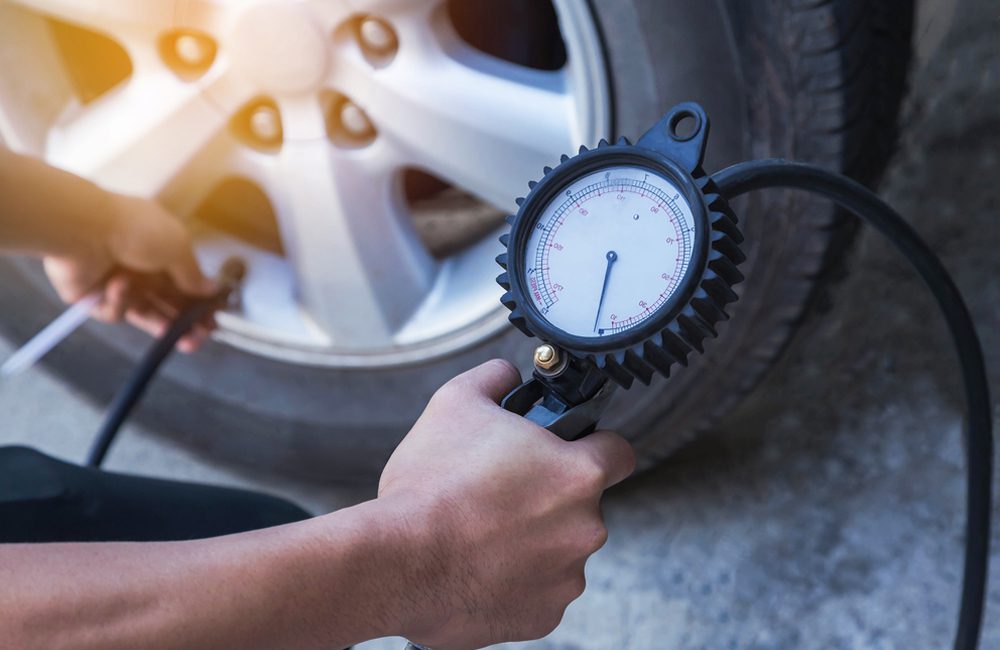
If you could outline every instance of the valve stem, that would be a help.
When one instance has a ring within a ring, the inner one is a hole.
[[[561,355],[558,349],[549,344],[542,344],[535,349],[534,354],[534,364],[539,370],[547,373],[551,372],[561,364],[562,360]]]

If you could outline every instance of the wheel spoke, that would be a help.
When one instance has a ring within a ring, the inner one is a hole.
[[[155,198],[224,128],[227,120],[226,114],[193,85],[183,83],[165,71],[158,74],[147,74],[136,77],[87,106],[73,108],[52,127],[46,147],[47,159],[53,164],[92,179],[109,189]]]
[[[359,14],[371,14],[391,17],[400,13],[406,13],[415,11],[426,12],[435,6],[441,4],[443,0],[347,0],[346,4],[350,6],[352,13]]]
[[[427,43],[423,44],[415,43],[413,56],[401,49],[396,62],[374,78],[374,86],[365,101],[377,128],[410,164],[427,169],[497,207],[509,210],[515,197],[525,192],[526,175],[540,174],[542,168],[580,144],[573,107],[563,73],[531,70],[491,58],[458,44],[445,52]],[[401,47],[409,41],[401,34]]]
[[[119,29],[138,26],[162,28],[171,26],[174,20],[176,0],[144,0],[140,2],[133,0],[12,0],[13,3],[50,17],[100,32],[115,34]]]
[[[309,0],[306,4],[309,11],[317,21],[321,29],[327,32],[330,32],[345,21],[358,13],[352,2],[348,1],[314,0]]]
[[[239,0],[176,0],[177,4],[174,18],[176,27],[198,29],[219,38],[225,33],[234,17],[238,14]]]
[[[245,149],[227,133],[221,132],[189,160],[179,173],[168,180],[156,194],[156,198],[178,216],[189,217],[217,185],[230,175],[239,175],[256,178],[256,169],[251,160],[248,160]]]
[[[268,192],[277,200],[275,206],[285,245],[296,271],[299,300],[316,324],[328,334],[333,344],[360,347],[391,347],[394,335],[419,306],[432,285],[436,266],[409,225],[402,208],[395,177],[379,163],[384,156],[377,146],[359,150],[339,150],[324,137],[308,139],[286,139]],[[323,115],[319,103],[300,97],[279,102],[285,124],[299,124],[298,132],[307,133],[322,128]]]
[[[421,22],[426,25],[429,14],[436,5],[440,4],[443,0],[307,0],[306,6],[323,31],[332,32],[339,26],[351,19],[366,15],[372,15],[390,20],[393,24]]]

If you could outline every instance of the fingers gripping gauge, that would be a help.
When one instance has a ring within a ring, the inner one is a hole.
[[[518,200],[519,212],[508,218],[511,230],[500,238],[507,250],[496,259],[505,271],[496,280],[506,291],[502,299],[515,326],[546,344],[537,351],[535,377],[509,396],[504,405],[570,438],[587,433],[596,421],[593,412],[580,414],[581,406],[599,397],[587,410],[600,409],[614,384],[628,389],[636,379],[647,385],[656,372],[667,377],[673,364],[686,365],[690,353],[703,351],[705,338],[716,336],[716,324],[728,317],[724,307],[738,298],[732,287],[743,279],[737,267],[744,259],[736,216],[701,167],[709,128],[708,116],[698,104],[678,104],[634,145],[623,138],[613,145],[604,141],[594,150],[581,149],[575,157],[564,156],[556,169],[545,168],[543,179],[529,184],[530,194]]]

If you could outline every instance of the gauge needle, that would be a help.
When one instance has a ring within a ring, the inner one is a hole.
[[[616,251],[609,251],[606,255],[607,265],[602,290],[600,295],[598,307],[594,325],[594,331],[598,332],[598,325],[607,291],[611,270],[618,257]]]

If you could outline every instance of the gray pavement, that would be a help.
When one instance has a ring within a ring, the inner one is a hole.
[[[811,318],[783,359],[746,403],[719,427],[666,464],[611,492],[605,501],[611,541],[588,565],[589,591],[567,611],[564,623],[549,639],[530,646],[550,650],[681,648],[944,648],[951,643],[961,568],[964,475],[961,438],[961,392],[943,324],[917,281],[873,233],[864,232],[852,257],[850,275],[833,289],[829,308]],[[885,198],[908,216],[943,258],[969,300],[983,339],[995,394],[1000,393],[1000,19],[1000,6],[984,0],[960,3],[955,22],[940,51],[915,76],[900,149],[881,191]],[[80,459],[101,412],[42,368],[0,386],[0,443],[26,442],[63,458]],[[129,427],[111,454],[108,468],[233,485],[258,486],[289,496],[320,513],[368,497],[370,490],[298,484],[289,480],[249,476],[214,465],[136,427]],[[1000,576],[994,567],[982,648],[1000,648]],[[369,650],[400,647],[395,640],[365,644]],[[10,348],[0,341],[0,356]]]

